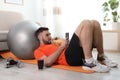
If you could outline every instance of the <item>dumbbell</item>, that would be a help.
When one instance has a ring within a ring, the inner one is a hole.
[[[19,60],[16,61],[12,58],[8,58],[6,64],[6,68],[9,68],[16,65],[18,68],[21,68],[21,61]]]

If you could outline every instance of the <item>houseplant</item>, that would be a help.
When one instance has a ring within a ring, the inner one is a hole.
[[[119,22],[120,16],[118,13],[119,4],[120,0],[107,0],[109,1],[105,1],[102,5],[104,14],[104,25],[108,24],[107,23],[107,22],[112,21],[114,25],[115,24],[120,24]]]

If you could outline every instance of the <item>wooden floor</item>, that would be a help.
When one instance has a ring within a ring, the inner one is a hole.
[[[119,68],[112,68],[110,72],[108,73],[95,73],[89,74],[77,72],[70,71],[64,70],[53,68],[46,68],[42,70],[38,70],[37,65],[30,64],[24,63],[23,62],[23,66],[22,68],[18,68],[15,66],[10,68],[6,68],[6,64],[5,66],[6,60],[1,58],[0,59],[0,80],[120,80],[120,52],[116,53],[110,52],[106,52],[106,54],[109,58],[113,60],[119,64],[118,67]],[[94,57],[96,56],[96,52],[94,52]]]

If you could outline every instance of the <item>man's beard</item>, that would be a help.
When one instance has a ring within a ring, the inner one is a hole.
[[[51,44],[51,40],[47,41],[42,41],[46,44]]]

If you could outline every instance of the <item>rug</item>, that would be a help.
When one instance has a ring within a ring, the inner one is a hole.
[[[59,65],[53,65],[52,67],[54,68],[67,70],[72,71],[84,73],[89,73],[87,74],[92,73],[96,71],[91,70],[85,70],[81,67],[83,66],[73,66]],[[36,65],[37,63],[37,61],[33,59],[34,60],[24,60],[17,58],[14,54],[9,51],[5,52],[0,52],[0,55],[4,58],[6,59],[11,57],[12,58],[15,60],[20,60],[25,63],[34,64]]]

